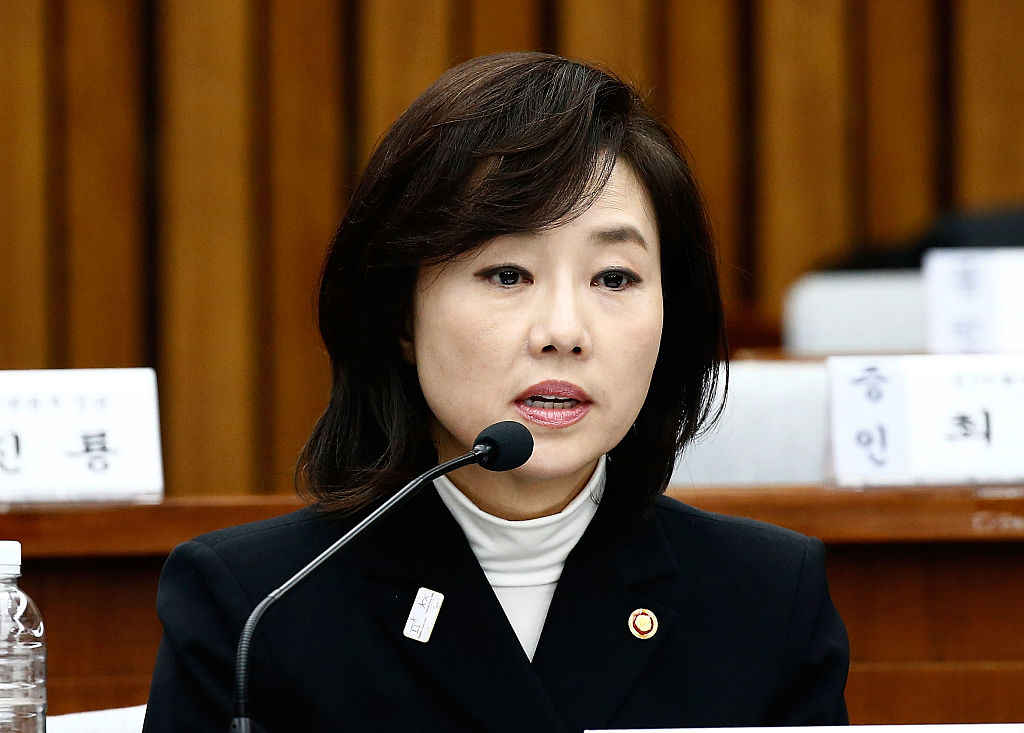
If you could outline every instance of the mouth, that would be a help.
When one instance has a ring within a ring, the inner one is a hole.
[[[549,409],[569,409],[575,407],[580,404],[580,400],[570,399],[565,399],[555,396],[538,395],[523,400],[523,404],[527,407]]]
[[[574,424],[583,419],[589,411],[592,401],[583,389],[572,383],[554,380],[550,380],[530,386],[514,400],[515,407],[524,418],[531,422],[542,426],[560,428]]]

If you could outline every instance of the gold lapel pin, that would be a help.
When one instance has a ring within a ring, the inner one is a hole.
[[[648,609],[640,608],[633,611],[630,615],[628,623],[629,628],[632,634],[640,639],[647,639],[652,637],[657,632],[658,626],[657,618],[653,612]]]

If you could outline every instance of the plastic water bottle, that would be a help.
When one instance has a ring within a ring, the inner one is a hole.
[[[16,541],[0,541],[0,733],[46,733],[46,651],[43,621],[36,605],[17,585],[21,572],[21,543]]]

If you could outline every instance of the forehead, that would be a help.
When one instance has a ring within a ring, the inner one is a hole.
[[[654,216],[648,193],[646,187],[637,174],[634,168],[627,160],[620,158],[615,162],[610,175],[595,204],[600,204],[607,207],[614,207],[618,206],[628,208],[638,207],[643,210],[646,216],[653,220]]]
[[[638,229],[650,246],[654,247],[657,243],[657,223],[652,205],[645,186],[627,160],[619,159],[615,164],[606,184],[593,204],[584,214],[593,213],[597,217],[613,219],[617,215],[626,220]]]

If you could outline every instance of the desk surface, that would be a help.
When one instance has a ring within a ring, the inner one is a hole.
[[[830,544],[1009,541],[1024,541],[1024,487],[997,487],[850,491],[815,487],[723,488],[670,488],[668,493],[681,501],[716,512],[751,517],[787,527],[820,538]],[[179,542],[210,530],[287,513],[300,506],[298,499],[288,496],[233,496],[219,497],[172,498],[155,505],[106,504],[22,507],[0,514],[0,537],[15,537],[22,542],[26,558],[164,556]]]

